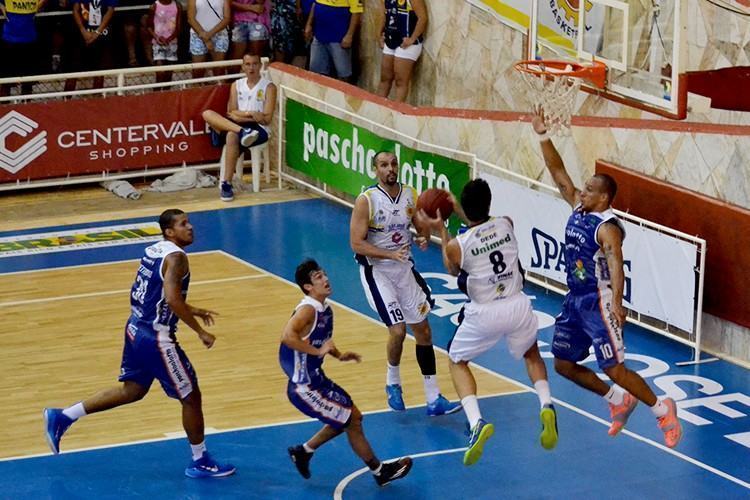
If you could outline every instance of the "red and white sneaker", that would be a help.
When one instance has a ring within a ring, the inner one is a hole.
[[[609,404],[611,417],[612,422],[608,431],[609,436],[615,436],[623,429],[627,422],[629,417],[634,410],[638,403],[637,398],[626,392],[623,397],[622,403],[618,405]]]
[[[667,414],[662,417],[657,418],[658,427],[663,431],[666,447],[673,448],[680,442],[682,435],[682,429],[681,424],[677,416],[677,409],[675,401],[671,398],[666,398],[663,402],[668,408]]]

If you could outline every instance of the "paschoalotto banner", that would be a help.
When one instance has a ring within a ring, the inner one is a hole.
[[[564,49],[571,53],[575,53],[576,42],[578,34],[578,24],[579,6],[584,3],[586,11],[586,47],[597,47],[604,28],[605,7],[601,4],[593,4],[587,1],[559,0],[538,0],[538,37],[553,45]],[[466,0],[471,4],[494,15],[500,20],[517,29],[526,30],[530,23],[532,3],[527,0]]]
[[[433,153],[421,151],[407,147],[394,140],[380,136],[368,130],[314,109],[292,99],[287,99],[285,132],[286,144],[286,165],[345,193],[356,196],[366,187],[376,183],[376,175],[373,162],[376,153],[383,150],[394,151],[400,163],[400,182],[414,187],[418,193],[430,188],[440,188],[453,192],[457,197],[470,177],[470,168],[468,163]],[[454,231],[460,222],[453,216],[449,227]]]
[[[626,238],[623,243],[625,278],[624,298],[626,306],[642,314],[659,319],[688,332],[693,332],[696,250],[695,245],[662,233],[625,221]],[[561,283],[566,283],[564,252],[564,229],[572,209],[564,200],[488,174],[481,174],[491,187],[493,195],[491,210],[492,215],[507,215],[512,218],[518,240],[521,263],[528,270]]]

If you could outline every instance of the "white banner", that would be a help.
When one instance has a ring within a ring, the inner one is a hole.
[[[688,332],[693,332],[694,291],[696,287],[694,270],[697,260],[697,250],[695,244],[625,221],[626,235],[623,246],[625,274],[624,295],[626,306],[640,313],[666,322]],[[509,215],[513,220],[519,244],[520,260],[525,269],[561,283],[566,283],[564,252],[564,229],[572,209],[564,200],[488,174],[481,174],[489,184],[493,193],[491,215]]]

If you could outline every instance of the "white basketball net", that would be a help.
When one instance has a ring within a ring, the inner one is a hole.
[[[571,116],[574,103],[583,79],[567,75],[553,74],[551,68],[547,68],[548,73],[544,75],[539,75],[522,71],[519,72],[525,84],[526,95],[530,102],[543,110],[545,122],[549,133],[559,135],[570,135]]]

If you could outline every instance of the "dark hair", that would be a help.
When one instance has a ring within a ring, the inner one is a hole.
[[[159,218],[159,225],[163,236],[165,236],[165,231],[173,226],[175,217],[186,213],[179,209],[170,209],[163,211]]]
[[[395,158],[395,154],[393,151],[387,150],[380,150],[374,155],[373,160],[373,166],[377,166],[377,158],[382,154],[392,154]]]
[[[262,61],[262,57],[260,53],[254,50],[250,49],[246,50],[242,56],[243,60],[245,56],[257,57],[260,61]]]
[[[603,189],[607,194],[609,198],[609,202],[612,203],[617,193],[617,183],[613,177],[608,174],[604,173],[599,173],[592,176],[602,181]]]
[[[473,222],[481,222],[489,218],[489,213],[491,201],[491,191],[487,182],[481,178],[477,178],[468,182],[464,187],[460,199],[461,205],[467,218]]]
[[[295,281],[306,296],[308,293],[303,286],[306,284],[312,284],[311,274],[321,269],[318,263],[312,259],[306,259],[297,266],[295,273]]]

